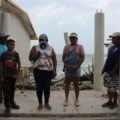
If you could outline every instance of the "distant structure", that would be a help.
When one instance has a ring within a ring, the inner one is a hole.
[[[21,62],[22,77],[23,77],[28,74],[29,70],[29,67],[31,67],[31,65],[28,59],[28,57],[30,49],[30,40],[35,40],[37,39],[36,34],[34,30],[30,20],[27,13],[10,0],[0,0],[0,32],[4,32],[10,35],[10,38],[14,39],[16,42],[16,51],[18,51],[20,56]]]
[[[69,41],[68,33],[66,32],[64,32],[64,37],[66,45],[70,44],[70,39]]]
[[[101,90],[103,87],[103,78],[101,76],[101,72],[104,65],[104,13],[102,13],[102,9],[99,13],[97,10],[97,13],[95,15],[95,27],[94,36],[95,34],[94,39],[94,89],[99,90]]]
[[[104,45],[108,48],[109,48],[114,44],[111,42],[109,43],[105,43]]]

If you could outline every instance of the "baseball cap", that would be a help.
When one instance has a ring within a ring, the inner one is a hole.
[[[113,34],[108,37],[116,37],[120,36],[120,32],[114,32]]]
[[[3,37],[8,37],[10,36],[3,32],[0,32],[0,37],[5,38]]]
[[[40,39],[47,40],[48,40],[48,38],[46,34],[41,34],[39,37],[39,41]]]
[[[78,35],[75,33],[71,33],[69,37],[70,39],[70,37],[74,37],[78,38]]]

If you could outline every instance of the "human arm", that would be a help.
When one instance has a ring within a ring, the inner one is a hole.
[[[63,52],[62,60],[64,64],[64,66],[68,68],[69,69],[70,67],[67,63],[66,59],[67,60],[66,58],[67,56],[66,57],[67,52],[66,54],[67,49],[66,51],[67,47],[68,46],[65,46]]]
[[[79,47],[79,55],[78,64],[77,65],[72,67],[72,70],[75,70],[79,68],[83,62],[85,58],[85,54],[84,49],[82,45],[77,46]],[[77,54],[77,53],[76,52],[76,54]]]
[[[53,77],[55,77],[57,75],[56,70],[57,66],[57,62],[56,55],[54,49],[52,49],[52,55],[53,67]]]
[[[0,81],[3,82],[4,80],[3,68],[4,60],[3,54],[2,53],[0,60],[1,58],[0,63],[0,72],[1,70],[0,75]]]
[[[36,50],[36,46],[33,46],[29,54],[29,60],[31,61],[35,61],[38,57],[39,59],[40,53],[40,51],[37,52]]]
[[[103,67],[102,71],[101,72],[101,76],[105,71],[106,65],[109,63],[107,62],[109,58],[109,56],[110,52],[109,54],[110,49],[111,48],[108,49],[107,58]]]
[[[1,82],[4,82],[4,78],[3,71],[3,63],[1,63],[1,65],[0,70],[1,68],[0,78]]]
[[[104,64],[102,71],[101,72],[101,76],[103,74],[105,69],[105,65]]]
[[[73,70],[75,70],[79,68],[83,62],[85,57],[85,55],[81,55],[80,59],[78,63],[74,68],[73,66]]]
[[[112,78],[115,74],[119,69],[119,63],[120,65],[119,61],[112,70],[109,75],[110,75]]]
[[[19,74],[21,66],[21,62],[18,54],[17,55],[17,61],[18,59],[17,66],[18,64],[17,69],[16,74],[15,74],[11,77],[16,78],[17,78]]]

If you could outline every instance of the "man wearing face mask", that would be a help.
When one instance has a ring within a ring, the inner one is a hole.
[[[33,71],[36,84],[36,89],[38,101],[39,103],[38,110],[40,110],[43,108],[42,95],[44,91],[45,104],[44,107],[49,110],[51,110],[52,109],[50,105],[49,105],[50,89],[51,79],[56,76],[56,68],[57,64],[56,55],[53,48],[48,44],[48,38],[46,34],[41,34],[39,37],[39,44],[37,46],[33,46],[33,47],[30,52],[29,56],[29,60],[33,62],[34,71],[33,69]]]
[[[79,106],[80,105],[79,102],[79,85],[80,71],[80,67],[84,60],[85,52],[84,54],[84,49],[82,45],[77,44],[78,38],[77,34],[75,33],[71,33],[69,37],[70,38],[70,42],[71,44],[64,47],[63,56],[62,58],[65,66],[65,76],[66,80],[65,84],[66,82],[65,89],[65,98],[66,96],[64,106],[67,106],[68,104],[68,98],[70,87],[71,82],[73,82],[75,90],[75,106]]]
[[[6,50],[7,52],[7,48],[6,43],[9,36],[10,35],[8,35],[4,33],[0,33],[0,68],[1,66],[1,54],[5,52]],[[0,104],[1,104],[3,99],[2,94],[3,88],[2,87],[2,83],[0,79]],[[1,73],[1,69],[0,71]]]

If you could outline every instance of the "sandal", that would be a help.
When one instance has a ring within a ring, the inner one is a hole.
[[[109,107],[109,109],[114,109],[118,107],[118,104],[111,104]]]
[[[48,110],[52,110],[52,108],[49,104],[45,104],[44,107]]]
[[[112,105],[112,102],[107,101],[109,102],[102,104],[102,107],[108,107]]]
[[[75,106],[78,107],[80,106],[80,104],[78,100],[75,102]]]
[[[37,109],[40,110],[43,108],[43,105],[41,104],[40,103]]]
[[[68,101],[65,101],[64,104],[64,106],[68,106]]]

